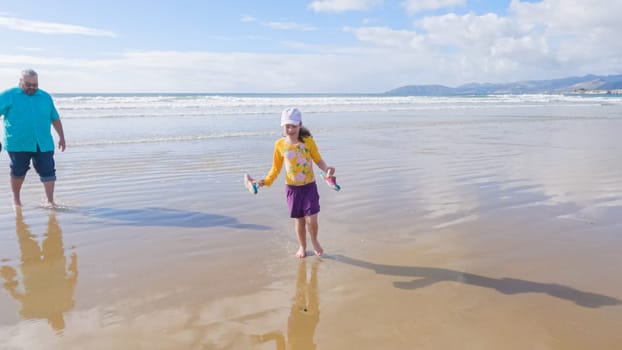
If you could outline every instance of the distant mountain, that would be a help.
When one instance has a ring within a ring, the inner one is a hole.
[[[383,93],[392,96],[411,96],[472,95],[509,94],[532,94],[536,93],[543,94],[595,93],[611,93],[622,94],[622,74],[605,76],[589,75],[581,77],[569,77],[560,79],[548,80],[536,80],[505,83],[471,83],[455,87],[450,87],[439,85],[411,85],[400,87]]]

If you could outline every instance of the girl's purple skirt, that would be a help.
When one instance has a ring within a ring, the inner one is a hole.
[[[299,186],[286,185],[286,196],[291,218],[300,218],[316,214],[320,212],[319,195],[316,184],[316,181],[305,185]]]

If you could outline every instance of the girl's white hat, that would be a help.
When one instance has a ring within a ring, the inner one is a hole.
[[[297,125],[295,126],[301,125],[302,121],[302,119],[301,112],[296,108],[287,108],[282,112],[281,117],[281,126],[290,125]]]

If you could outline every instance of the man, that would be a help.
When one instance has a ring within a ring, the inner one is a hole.
[[[51,132],[51,124],[58,135],[58,147],[61,151],[65,151],[65,140],[61,120],[50,95],[44,91],[38,89],[38,75],[33,69],[22,70],[19,86],[5,91],[0,94],[0,113],[3,117],[4,133],[5,133],[4,146],[10,157],[10,169],[11,187],[13,194],[13,202],[15,207],[21,207],[20,191],[31,162],[37,172],[44,187],[47,200],[49,206],[54,206],[54,188],[56,177],[54,157],[54,142]]]

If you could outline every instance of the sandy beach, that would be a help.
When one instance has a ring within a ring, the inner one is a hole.
[[[201,137],[166,126],[209,129],[199,119],[150,125],[148,130],[176,130],[172,136],[155,141],[110,142],[87,139],[111,126],[105,118],[89,124],[78,118],[64,120],[68,144],[67,152],[57,155],[57,210],[42,208],[43,190],[32,170],[23,187],[21,215],[11,207],[7,152],[0,153],[0,169],[5,169],[6,181],[0,181],[0,349],[554,349],[617,349],[622,343],[622,253],[622,142],[622,107],[615,105],[604,110],[584,108],[575,114],[571,108],[517,110],[407,111],[352,113],[318,112],[304,116],[326,161],[335,166],[342,191],[334,192],[321,182],[320,240],[327,253],[321,258],[310,256],[300,261],[293,256],[297,248],[292,219],[287,218],[282,175],[270,186],[251,196],[242,185],[243,172],[260,178],[269,170],[274,139],[280,135],[276,116],[262,116],[257,123],[270,132],[253,134],[255,123],[243,119],[244,137]]]

